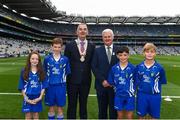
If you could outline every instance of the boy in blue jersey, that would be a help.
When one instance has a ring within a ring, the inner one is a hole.
[[[55,109],[57,105],[57,119],[62,119],[64,118],[63,111],[63,107],[65,106],[66,102],[66,77],[69,73],[70,75],[70,69],[69,62],[68,58],[60,54],[63,46],[63,42],[61,38],[54,38],[52,42],[52,49],[53,53],[46,56],[44,60],[44,66],[47,77],[48,83],[48,87],[45,92],[45,104],[49,106],[48,118],[51,119],[55,119]]]
[[[135,98],[134,96],[135,92],[134,77],[133,79],[134,75],[133,73],[135,68],[130,62],[128,62],[129,55],[129,51],[128,47],[127,47],[123,46],[125,47],[121,47],[117,50],[116,54],[119,60],[119,62],[113,66],[110,72],[109,71],[108,83],[114,87],[115,92],[114,107],[117,111],[118,117],[118,119],[123,119],[123,115],[124,116],[128,119],[132,119],[133,117],[133,112],[135,108]]]
[[[143,53],[145,57],[145,60],[136,67],[136,70],[135,79],[137,82],[138,87],[137,92],[137,113],[140,119],[144,119],[147,114],[149,114],[151,118],[156,119],[160,118],[160,114],[161,98],[161,84],[166,84],[166,79],[165,72],[162,66],[156,61],[155,62],[156,50],[156,46],[152,43],[146,43],[144,47],[143,48]]]
[[[23,103],[22,112],[25,113],[25,119],[39,119],[39,112],[43,111],[42,110],[42,100],[41,102],[45,89],[47,86],[45,78],[45,73],[44,73],[40,57],[41,56],[37,53],[39,52],[31,52],[28,57],[25,68],[21,71],[21,75],[20,76],[18,89],[21,91],[24,98]]]

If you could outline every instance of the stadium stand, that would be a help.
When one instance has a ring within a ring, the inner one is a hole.
[[[114,39],[114,43],[120,45],[125,45],[129,47],[131,54],[141,54],[142,46],[147,42],[152,42],[158,46],[158,54],[175,55],[180,55],[180,27],[179,23],[180,17],[138,17],[136,16],[132,17],[114,16],[116,17],[106,16],[95,17],[93,16],[68,16],[63,12],[59,12],[58,14],[56,10],[53,11],[53,6],[49,3],[47,1],[35,0],[30,1],[26,0],[17,0],[13,1],[9,0],[0,0],[0,40],[1,46],[0,56],[8,57],[9,56],[18,56],[18,54],[23,55],[27,53],[32,49],[38,49],[40,52],[45,53],[42,51],[48,51],[46,47],[51,40],[55,37],[62,37],[65,43],[75,39],[76,37],[76,27],[78,22],[87,22],[89,29],[89,34],[88,38],[93,42],[98,45],[102,43],[101,33],[104,29],[109,28],[113,30],[115,35]],[[44,8],[41,8],[39,13],[37,15],[36,13],[39,9],[38,5],[44,6]],[[23,8],[22,3],[27,1],[27,6]],[[31,10],[32,7],[38,8],[33,11],[29,12],[27,9]],[[38,17],[39,20],[32,19],[32,16]],[[19,13],[24,13],[29,16],[24,16]],[[50,22],[44,21],[47,19],[53,20]],[[37,4],[36,6],[32,6],[33,4]],[[95,24],[89,24],[93,22]],[[146,24],[140,24],[144,22]],[[157,22],[159,24],[153,24]],[[17,3],[19,6],[18,8]]]
[[[11,38],[0,37],[0,57],[16,57],[25,56],[29,54],[33,49],[33,51],[37,51],[42,55],[44,55],[51,50],[49,48],[50,45],[48,44],[35,42],[31,41],[19,40]]]

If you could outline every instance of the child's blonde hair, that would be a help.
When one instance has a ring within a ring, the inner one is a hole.
[[[143,48],[143,53],[147,50],[154,49],[156,53],[157,47],[152,43],[146,43]]]

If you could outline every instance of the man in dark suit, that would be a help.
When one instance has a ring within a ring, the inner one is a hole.
[[[87,100],[90,88],[91,82],[91,63],[95,46],[86,39],[86,37],[88,34],[88,29],[86,24],[82,23],[78,25],[77,30],[77,34],[78,38],[74,41],[73,41],[66,45],[65,52],[65,56],[67,56],[69,58],[71,70],[71,74],[67,77],[67,86],[68,102],[67,115],[67,119],[75,119],[76,117],[77,103],[78,99],[79,101],[80,119],[87,119]]]
[[[95,76],[95,87],[97,95],[99,112],[98,114],[98,118],[101,119],[107,119],[108,117],[108,113],[109,113],[109,118],[112,119],[117,119],[117,113],[115,109],[114,108],[114,92],[113,88],[107,83],[108,73],[112,66],[118,62],[118,60],[115,54],[116,52],[117,47],[114,45],[113,46],[113,41],[114,35],[112,30],[110,29],[105,29],[102,33],[102,37],[104,44],[104,45],[98,48],[96,48],[94,54],[92,64],[92,69]],[[109,108],[109,112],[108,112],[108,108]]]

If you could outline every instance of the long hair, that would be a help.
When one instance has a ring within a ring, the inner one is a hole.
[[[29,73],[31,70],[31,66],[30,59],[33,54],[34,54],[38,55],[38,59],[37,70],[38,76],[40,77],[40,81],[44,80],[45,78],[45,73],[43,69],[42,63],[41,62],[41,58],[38,52],[34,51],[32,51],[28,56],[26,63],[25,69],[24,70],[23,79],[26,81],[28,81]]]

